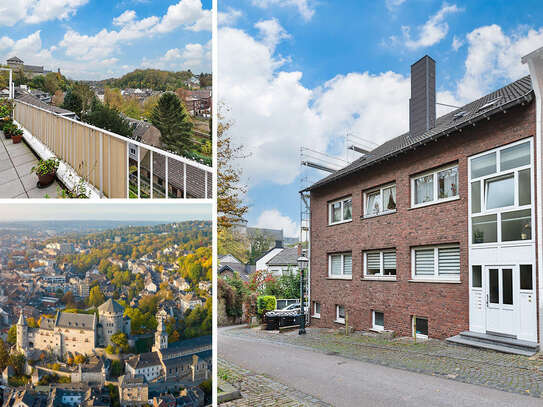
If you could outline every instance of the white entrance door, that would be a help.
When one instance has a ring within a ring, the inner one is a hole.
[[[518,335],[518,320],[517,316],[518,304],[518,270],[516,266],[486,266],[486,289],[487,293],[486,302],[486,331],[489,333],[495,333],[515,337]]]

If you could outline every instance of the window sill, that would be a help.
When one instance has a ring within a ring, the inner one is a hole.
[[[428,279],[411,279],[407,281],[409,282],[418,283],[432,283],[451,284],[461,284],[461,280],[456,280]]]
[[[343,320],[339,320],[337,319],[332,322],[340,324],[345,325],[345,321]]]
[[[320,319],[320,317],[321,319],[320,314],[316,314],[311,316],[313,318]]]
[[[326,226],[334,226],[338,225],[352,222],[352,219],[348,219],[350,220],[339,221],[339,222],[330,223]]]
[[[412,210],[421,208],[434,205],[460,200],[460,195],[455,197],[443,199],[437,201],[433,201],[415,205],[413,205],[407,210]]]
[[[349,281],[352,280],[352,277],[331,277],[329,276],[325,279],[330,280],[345,280]]]
[[[384,327],[372,327],[371,329],[370,327],[370,331],[378,333],[381,333],[385,331]]]
[[[398,281],[396,277],[395,276],[393,277],[382,276],[376,277],[369,276],[365,276],[360,279],[363,281],[365,280],[370,281],[391,281],[393,282]]]
[[[362,214],[361,219],[369,219],[387,215],[393,214],[397,213],[397,210],[390,210],[392,211],[387,211],[376,214],[367,215],[363,215]]]

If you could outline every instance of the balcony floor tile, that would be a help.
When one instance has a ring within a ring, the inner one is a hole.
[[[10,182],[0,185],[0,196],[4,198],[13,198],[20,194],[25,193],[25,191],[21,182],[19,179],[17,179]]]

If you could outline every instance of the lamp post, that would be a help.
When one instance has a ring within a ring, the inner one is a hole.
[[[0,68],[0,70],[9,71],[9,99],[14,99],[14,91],[13,80],[12,69],[8,68]]]
[[[304,271],[307,267],[309,260],[305,256],[301,255],[297,260],[298,265],[300,273],[300,303],[301,317],[300,322],[299,335],[306,334],[305,325],[305,318],[304,295]]]

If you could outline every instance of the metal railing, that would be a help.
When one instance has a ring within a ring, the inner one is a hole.
[[[101,196],[108,198],[140,198],[144,195],[154,199],[154,189],[164,190],[167,186],[169,193],[158,195],[164,198],[175,196],[181,198],[210,198],[212,194],[212,168],[206,165],[96,127],[64,116],[19,100],[15,100],[14,119],[57,157],[68,165],[84,180],[95,187]],[[146,180],[148,194],[143,192],[141,179]],[[148,188],[149,180],[152,180],[154,188]]]

